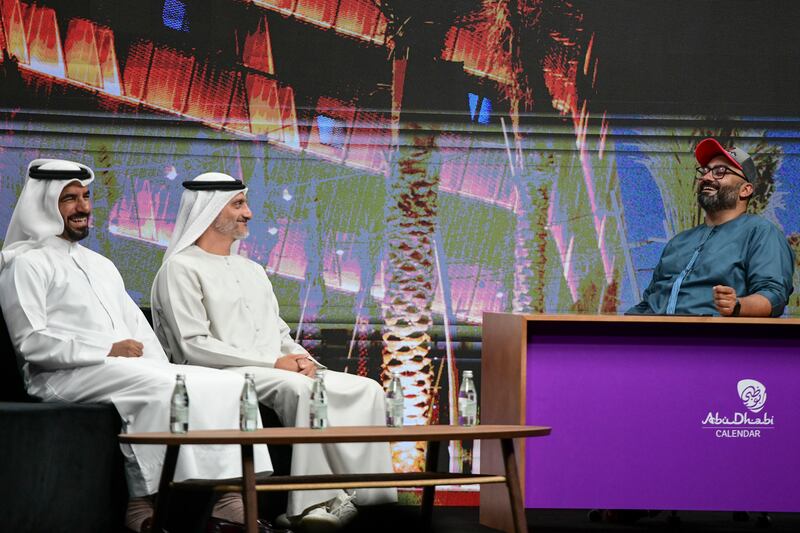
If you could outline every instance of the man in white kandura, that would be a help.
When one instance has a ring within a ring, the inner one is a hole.
[[[125,432],[167,431],[169,424],[170,401],[177,373],[185,374],[191,408],[189,418],[189,429],[238,428],[239,397],[243,386],[243,377],[230,372],[170,364],[152,329],[127,292],[119,272],[109,260],[77,243],[88,235],[91,204],[88,186],[95,178],[90,168],[70,161],[38,159],[29,164],[27,180],[11,218],[0,259],[0,301],[8,329],[22,366],[27,392],[45,401],[89,402],[112,403],[120,414]],[[121,445],[130,499],[125,524],[131,531],[147,531],[153,511],[152,495],[157,493],[164,455],[164,446]],[[182,446],[174,479],[200,478],[223,479],[242,475],[238,448],[227,446]],[[241,495],[229,493],[219,500],[212,511],[214,529],[243,521]],[[272,467],[266,447],[255,450],[257,471],[271,471]]]
[[[252,218],[245,196],[247,190],[241,181],[220,173],[205,173],[186,183],[173,236],[153,285],[152,300],[156,333],[173,361],[254,373],[260,401],[276,411],[285,426],[309,426],[309,398],[316,369],[323,368],[304,348],[291,339],[289,328],[279,315],[278,303],[263,266],[237,254],[238,241],[248,236],[247,222]],[[307,444],[293,446],[291,475],[343,473],[385,473],[393,471],[389,443],[341,443],[325,445]],[[338,527],[356,515],[353,499],[360,505],[396,502],[396,489],[365,489],[348,494],[340,490],[297,491],[290,493],[287,517],[280,517],[276,524],[307,528],[318,526]],[[328,415],[330,426],[385,425],[384,391],[375,380],[339,372],[325,371],[325,382],[329,397]]]

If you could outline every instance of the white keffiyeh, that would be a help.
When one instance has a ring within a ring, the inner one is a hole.
[[[71,183],[78,181],[85,187],[94,180],[94,173],[89,167],[72,161],[48,159],[36,159],[29,164],[25,184],[10,221],[0,256],[0,271],[16,257],[32,249],[40,248],[46,239],[64,233],[64,222],[58,207],[58,200],[64,188]],[[87,171],[90,177],[86,179],[39,179],[31,177],[31,169],[43,172]]]
[[[173,233],[163,259],[164,263],[172,256],[191,246],[205,231],[213,222],[228,202],[240,193],[247,193],[247,188],[239,190],[213,190],[205,191],[185,190],[182,195],[179,209]],[[202,174],[191,180],[195,182],[203,182],[236,181],[233,177],[222,173],[211,172]],[[238,240],[232,244],[231,253],[236,253],[238,246]]]

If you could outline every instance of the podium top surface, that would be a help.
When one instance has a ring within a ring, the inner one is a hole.
[[[648,323],[671,324],[751,324],[775,326],[800,326],[800,318],[764,318],[742,317],[724,317],[704,316],[628,315],[604,314],[600,315],[578,314],[524,314],[484,312],[484,322],[487,317],[509,318],[514,317],[531,322],[556,322],[565,323],[570,322],[579,323]]]
[[[480,425],[469,427],[445,425],[426,425],[424,426],[404,426],[399,428],[378,426],[347,426],[318,429],[287,427],[262,429],[247,432],[236,430],[212,430],[192,431],[182,434],[175,434],[167,432],[128,434],[118,435],[121,442],[140,444],[286,444],[309,443],[361,442],[437,441],[446,440],[520,438],[550,435],[551,427],[519,425]]]

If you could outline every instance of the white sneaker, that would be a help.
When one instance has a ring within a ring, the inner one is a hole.
[[[302,515],[297,524],[299,530],[308,533],[326,533],[336,531],[342,528],[342,523],[338,517],[330,512],[324,507],[317,507]]]
[[[328,502],[327,507],[328,512],[339,519],[342,524],[346,525],[353,521],[358,514],[357,509],[353,502],[355,498],[355,494],[348,494],[343,492],[343,493],[334,498]]]
[[[295,517],[289,518],[286,513],[282,513],[275,519],[274,524],[277,528],[284,529],[289,529],[293,527],[298,523],[299,517]]]

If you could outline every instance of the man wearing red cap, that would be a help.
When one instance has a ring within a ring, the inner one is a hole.
[[[740,148],[725,149],[716,139],[706,138],[698,144],[694,154],[699,164],[696,177],[698,203],[705,213],[705,223],[676,235],[668,242],[654,271],[652,281],[643,294],[641,302],[628,310],[627,314],[675,314],[765,317],[781,315],[792,291],[794,257],[785,237],[775,225],[761,217],[745,213],[759,175],[752,158]]]

